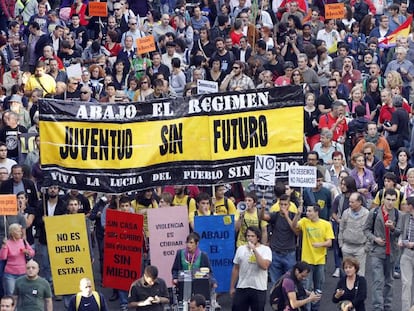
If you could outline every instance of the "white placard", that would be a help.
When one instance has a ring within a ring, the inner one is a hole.
[[[289,186],[294,187],[308,187],[312,188],[316,187],[317,177],[317,168],[313,166],[295,166],[293,165],[289,167]]]
[[[255,158],[254,182],[255,185],[275,186],[276,158],[275,156],[260,155],[256,155]]]
[[[197,94],[204,94],[217,93],[218,91],[218,83],[213,81],[201,80],[197,80]]]
[[[66,68],[66,71],[68,78],[72,78],[73,77],[79,79],[81,78],[82,72],[81,66],[80,63],[76,63],[78,64],[71,65]]]

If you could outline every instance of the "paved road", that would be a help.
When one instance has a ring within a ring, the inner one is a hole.
[[[331,297],[335,288],[338,279],[331,277],[331,273],[333,272],[333,252],[329,250],[328,257],[328,261],[325,285],[323,289],[323,296],[320,311],[332,311],[337,310],[335,305],[331,301]],[[394,311],[401,311],[401,280],[394,280]],[[372,275],[371,269],[368,263],[367,271],[368,291],[368,298],[366,302],[366,311],[379,311],[371,309],[371,296],[370,285],[372,281],[371,275]],[[222,307],[222,310],[226,311],[231,310],[231,300],[228,294],[224,294],[217,298]],[[111,295],[113,290],[106,288],[97,287],[97,289],[103,293],[108,300]],[[54,301],[54,311],[64,311],[63,302]],[[111,311],[119,310],[119,302],[110,302],[108,301]],[[271,311],[270,305],[266,305],[266,311]],[[100,277],[96,277],[96,284],[98,285]],[[97,271],[97,264],[95,264],[94,270]]]

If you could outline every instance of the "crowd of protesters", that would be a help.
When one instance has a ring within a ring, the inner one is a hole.
[[[402,278],[402,311],[408,311],[412,304],[411,291],[413,273],[414,223],[414,138],[411,131],[414,66],[414,34],[399,31],[393,43],[388,36],[412,20],[414,1],[353,0],[344,2],[344,18],[334,20],[325,18],[325,4],[337,1],[272,0],[203,0],[199,2],[174,0],[133,1],[127,0],[107,1],[107,17],[93,16],[87,1],[0,0],[0,99],[2,103],[2,126],[0,130],[0,193],[15,193],[19,199],[19,216],[7,216],[8,221],[0,225],[0,237],[4,240],[6,230],[10,230],[10,239],[4,241],[1,253],[0,268],[6,294],[13,294],[16,278],[24,273],[22,255],[13,249],[24,242],[28,254],[40,256],[40,270],[53,289],[43,217],[78,212],[85,213],[93,224],[92,244],[97,244],[102,274],[105,209],[112,208],[145,214],[145,209],[173,205],[186,205],[189,210],[189,221],[192,229],[195,216],[217,214],[235,214],[238,247],[242,247],[235,257],[235,277],[232,281],[236,310],[250,303],[263,306],[263,292],[267,287],[262,270],[268,269],[271,281],[275,283],[290,270],[290,278],[284,284],[290,310],[303,306],[314,311],[319,309],[317,290],[322,288],[327,273],[340,279],[332,300],[358,310],[365,310],[366,291],[372,290],[372,310],[392,310],[393,278]],[[198,94],[197,80],[216,82],[218,91],[224,92],[297,85],[304,89],[304,137],[305,163],[317,167],[317,186],[303,190],[303,200],[296,191],[281,183],[270,190],[251,184],[245,189],[239,184],[215,187],[215,193],[196,187],[168,187],[115,198],[69,190],[67,194],[55,186],[49,186],[41,200],[36,187],[42,184],[42,176],[38,147],[22,163],[17,141],[21,133],[39,133],[38,100],[43,97],[98,103],[111,103],[182,97]],[[154,36],[156,51],[141,54],[136,38]],[[261,276],[257,284],[251,282],[248,271],[243,268],[246,263],[254,263]],[[333,248],[335,271],[325,272],[327,250]],[[367,290],[364,276],[368,259],[373,270],[373,284]],[[118,291],[113,296],[120,299],[121,310],[127,310],[127,292]],[[307,279],[303,297],[296,293],[294,283]],[[245,211],[237,211],[235,204],[245,200]],[[259,291],[243,295],[243,286]],[[10,267],[15,258],[21,266]],[[19,227],[7,226],[17,223],[24,229],[21,233]],[[302,242],[298,248],[297,237],[300,233]],[[250,256],[247,262],[243,260],[244,253]],[[255,300],[244,301],[251,294]],[[258,199],[255,193],[261,193],[263,200]],[[295,264],[300,257],[305,263]],[[151,260],[145,255],[146,264]]]

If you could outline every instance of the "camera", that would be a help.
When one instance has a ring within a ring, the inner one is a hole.
[[[241,213],[245,212],[247,208],[247,206],[246,202],[242,201],[240,201],[237,205],[237,210]]]
[[[387,120],[387,122],[386,120],[383,124],[388,127],[391,127],[392,126],[391,122]]]

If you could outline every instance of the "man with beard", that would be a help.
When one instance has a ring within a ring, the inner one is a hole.
[[[255,87],[253,82],[251,78],[245,74],[244,75],[245,66],[243,62],[238,60],[234,62],[232,67],[232,71],[226,76],[222,83],[220,87],[220,91],[225,92],[226,90],[233,91],[239,91],[249,89],[254,89]]]
[[[220,38],[216,38],[215,43],[216,49],[217,51],[213,53],[211,57],[212,61],[217,60],[219,60],[221,65],[221,70],[229,74],[232,70],[232,66],[234,61],[235,61],[235,57],[233,53],[225,48],[225,41],[223,38],[219,37]]]
[[[46,230],[45,229],[44,217],[50,217],[60,215],[65,215],[67,210],[65,202],[59,197],[59,187],[56,185],[52,185],[47,188],[47,193],[39,203],[37,206],[36,211],[34,223],[36,227],[37,231],[39,235],[39,244],[35,251],[40,255],[41,270],[46,280],[52,285],[52,278],[49,258],[47,246]]]
[[[26,96],[30,96],[32,91],[35,89],[43,89],[43,97],[54,94],[56,91],[56,81],[51,76],[46,73],[45,62],[39,61],[36,66],[34,75],[30,76],[30,77],[25,85],[24,91]]]
[[[186,186],[174,186],[175,196],[174,194],[172,205],[175,206],[186,206],[188,210],[189,214],[195,212],[196,208],[196,201],[187,194],[186,193]]]
[[[359,141],[353,150],[351,156],[356,153],[362,153],[365,143],[370,142],[374,144],[376,148],[375,151],[375,157],[382,161],[386,168],[390,166],[392,159],[392,154],[388,143],[386,139],[378,133],[377,126],[373,121],[369,122],[368,121],[366,135],[365,133],[364,138]]]

